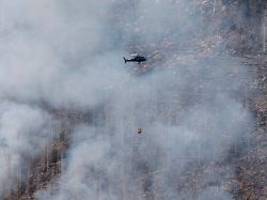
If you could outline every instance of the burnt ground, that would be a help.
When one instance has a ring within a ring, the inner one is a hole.
[[[244,59],[244,64],[249,65],[257,75],[251,86],[254,90],[249,95],[244,103],[254,114],[256,119],[255,128],[251,133],[250,140],[233,147],[229,154],[227,159],[217,163],[190,163],[183,176],[178,180],[177,191],[184,193],[191,193],[193,198],[197,198],[198,192],[207,187],[213,186],[217,186],[217,182],[203,182],[203,177],[207,176],[211,171],[219,177],[224,177],[226,174],[224,189],[232,194],[235,200],[262,200],[267,199],[267,140],[267,136],[266,132],[267,128],[267,77],[266,62],[264,55],[260,56],[252,57]],[[77,114],[61,112],[63,113],[57,113],[57,117],[63,118],[66,123],[62,125],[62,129],[58,131],[59,135],[55,142],[48,147],[41,157],[33,161],[31,167],[28,172],[27,181],[25,182],[17,181],[17,186],[4,200],[27,199],[34,199],[34,193],[47,187],[52,184],[56,184],[56,180],[64,169],[64,156],[66,155],[69,144],[69,138],[73,124],[79,122],[79,116]],[[153,195],[149,190],[149,174],[143,179],[144,192],[148,199],[154,199]],[[233,165],[235,170],[233,175],[229,177],[227,170],[231,170]]]
[[[219,176],[223,177],[227,173],[228,167],[234,166],[235,172],[231,177],[225,177],[225,182],[224,189],[232,193],[234,198],[238,200],[262,200],[267,198],[267,152],[267,100],[267,75],[265,55],[255,56],[244,59],[244,64],[248,65],[257,75],[253,83],[250,87],[254,89],[249,95],[244,103],[254,114],[256,119],[254,131],[250,133],[250,140],[240,144],[240,146],[235,146],[229,154],[228,160],[224,160],[219,163],[192,163],[183,176],[178,181],[177,190],[181,192],[192,192],[192,199],[201,189],[218,184],[213,182],[202,182],[203,178],[212,171]],[[18,179],[16,188],[4,200],[23,199],[34,199],[34,192],[44,189],[51,184],[56,184],[55,180],[59,177],[61,172],[64,167],[64,157],[67,152],[69,144],[69,137],[73,123],[79,122],[79,115],[72,113],[68,113],[60,112],[56,114],[58,118],[63,118],[66,123],[62,125],[62,129],[58,131],[59,135],[55,142],[47,149],[40,158],[33,161],[28,173],[27,181],[22,183]],[[145,189],[149,179],[149,174],[144,180],[144,192],[149,199],[154,197],[149,193],[149,189]]]
[[[252,59],[254,61],[251,66],[255,68],[257,72],[257,78],[255,82],[257,90],[254,95],[250,99],[250,108],[252,112],[254,112],[256,120],[255,129],[251,134],[250,148],[241,156],[235,161],[236,169],[235,173],[236,173],[235,193],[236,199],[254,199],[260,200],[267,199],[267,136],[266,132],[267,128],[267,111],[266,96],[267,92],[266,88],[267,84],[266,78],[267,72],[267,62],[266,55],[262,55]]]

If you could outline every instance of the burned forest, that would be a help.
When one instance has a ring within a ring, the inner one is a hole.
[[[267,0],[259,0],[69,0],[0,0],[0,200],[267,200]]]

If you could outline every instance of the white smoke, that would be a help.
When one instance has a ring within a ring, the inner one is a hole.
[[[0,160],[1,169],[0,174],[0,197],[3,197],[4,192],[8,192],[17,184],[14,180],[20,180],[20,182],[24,181],[27,170],[26,170],[32,160],[43,151],[45,150],[46,145],[50,143],[54,136],[53,129],[56,123],[49,115],[40,109],[23,105],[2,102],[0,106],[0,151],[1,155]]]
[[[46,131],[49,126],[47,112],[34,107],[44,103],[46,107],[57,109],[74,110],[78,112],[88,112],[94,116],[93,124],[85,123],[74,127],[69,155],[66,159],[67,165],[59,179],[57,187],[52,186],[46,190],[37,192],[36,198],[64,200],[69,199],[193,199],[231,199],[231,195],[223,191],[224,177],[203,177],[203,188],[195,194],[189,194],[179,191],[178,184],[186,169],[193,163],[210,163],[224,160],[232,146],[245,137],[249,130],[251,123],[250,115],[240,100],[245,91],[243,87],[249,75],[239,61],[229,57],[195,58],[193,49],[189,41],[210,33],[201,29],[206,25],[191,1],[151,1],[146,0],[134,1],[99,1],[91,0],[65,1],[39,0],[9,1],[1,0],[2,13],[1,18],[0,77],[0,97],[3,102],[9,101],[24,103],[3,104],[3,110],[10,110],[2,119],[0,138],[5,139],[11,134],[6,155],[10,154],[17,158],[0,175],[0,186],[6,182],[6,171],[11,169],[11,174],[15,174],[14,170],[20,166],[28,164],[20,161],[24,154],[30,157],[38,155],[39,151],[33,151],[36,145],[44,145],[41,138],[49,138]],[[165,60],[153,63],[158,69],[141,76],[133,76],[126,69],[122,59],[128,52],[131,45],[145,47],[145,53],[149,55],[152,46],[165,56]],[[165,38],[177,47],[189,45],[186,50],[191,52],[191,56],[178,50],[165,51],[161,44]],[[17,144],[17,134],[24,133]],[[139,135],[135,132],[142,127],[143,133]],[[7,166],[6,162],[3,158],[0,163]],[[17,128],[12,136],[13,127]],[[16,112],[18,106],[22,111]],[[4,195],[5,189],[0,194]]]

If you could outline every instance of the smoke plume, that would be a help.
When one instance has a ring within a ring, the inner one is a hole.
[[[214,199],[231,200],[231,195],[223,189],[226,179],[232,176],[232,167],[227,165],[226,176],[212,171],[201,177],[201,187],[192,192],[183,190],[187,182],[181,178],[195,166],[201,166],[225,161],[232,146],[245,140],[251,128],[252,119],[242,102],[246,93],[245,87],[249,74],[239,60],[226,55],[217,57],[217,52],[223,49],[220,41],[214,44],[216,47],[212,56],[199,56],[199,41],[214,33],[203,17],[198,7],[191,1],[155,0],[113,1],[79,0],[75,1],[29,0],[20,1],[16,0],[10,1],[0,0],[1,5],[0,90],[1,105],[0,116],[0,151],[4,153],[0,158],[0,186],[5,184],[0,191],[0,196],[14,186],[15,172],[19,167],[26,169],[30,162],[30,158],[38,156],[52,139],[49,130],[56,126],[50,109],[87,113],[94,118],[89,122],[83,121],[75,125],[71,134],[71,144],[64,162],[67,163],[56,183],[36,194],[37,199],[65,200],[70,199],[192,199]],[[133,71],[135,64],[124,65],[122,57],[132,53],[140,53],[148,57],[148,64],[154,69],[137,76]],[[138,127],[144,131],[137,135]],[[160,58],[154,56],[155,50]]]

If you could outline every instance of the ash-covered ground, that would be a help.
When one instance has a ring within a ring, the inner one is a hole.
[[[234,200],[263,200],[267,197],[266,168],[266,80],[266,48],[267,8],[266,1],[236,0],[89,0],[70,1],[34,0],[15,1],[0,0],[0,143],[0,199],[9,200],[15,199],[62,200],[82,199],[113,200]],[[134,52],[146,57],[147,61],[143,63],[124,63],[123,57],[130,57]]]

